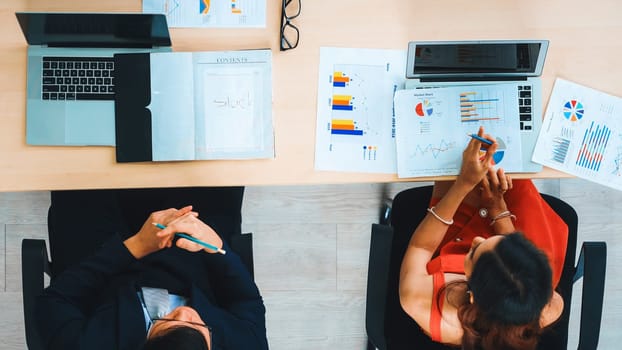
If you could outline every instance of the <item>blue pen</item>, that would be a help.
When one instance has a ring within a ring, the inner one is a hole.
[[[481,137],[476,134],[467,134],[468,136],[488,145],[492,145],[493,143],[493,142],[487,139]]]
[[[215,251],[221,254],[226,254],[226,251],[222,249],[208,243],[204,242],[184,233],[179,233],[178,231],[175,235],[175,236],[186,239],[203,246],[207,248]],[[160,229],[164,229],[167,227],[163,225],[158,223],[154,223],[152,224]]]

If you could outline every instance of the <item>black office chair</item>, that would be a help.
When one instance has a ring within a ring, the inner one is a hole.
[[[368,338],[368,350],[423,349],[429,350],[444,349],[456,349],[432,341],[421,329],[400,307],[398,287],[400,266],[412,233],[424,217],[432,194],[432,185],[405,190],[397,194],[392,203],[392,207],[382,211],[390,212],[381,223],[372,225],[372,232],[368,273],[366,306],[366,330]],[[606,242],[583,242],[578,262],[575,267],[578,218],[574,209],[562,200],[546,194],[540,195],[567,224],[569,231],[566,256],[560,281],[557,290],[564,299],[564,310],[558,322],[545,332],[539,344],[538,349],[567,349],[568,337],[568,329],[573,283],[583,277],[580,328],[578,349],[596,349],[600,330],[606,266]]]
[[[52,279],[70,264],[60,251],[56,257],[53,248],[51,252],[51,260],[48,256],[45,240],[37,239],[22,239],[22,282],[24,317],[26,341],[29,350],[40,350],[44,349],[38,334],[35,316],[35,304],[38,296],[42,294],[44,289],[44,274]],[[235,233],[230,236],[230,248],[237,253],[254,279],[252,233]],[[56,232],[53,223],[50,219],[53,209],[53,204],[48,213],[48,236],[50,240],[50,246],[55,244],[51,241],[63,233]],[[236,191],[241,191],[240,196],[242,196],[243,188],[235,188]],[[236,225],[242,225],[240,220]],[[241,208],[241,197],[240,199],[240,210]]]

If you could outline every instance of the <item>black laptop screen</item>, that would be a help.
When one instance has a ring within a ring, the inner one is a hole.
[[[497,73],[510,73],[529,74],[535,72],[541,48],[541,43],[470,43],[468,44],[418,44],[415,49],[414,58],[413,74],[462,74],[471,75]]]
[[[171,46],[165,15],[145,14],[78,13],[15,13],[28,43],[32,45],[44,45],[60,47],[138,47]]]

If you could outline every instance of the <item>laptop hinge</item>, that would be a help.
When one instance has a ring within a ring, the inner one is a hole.
[[[420,82],[464,82],[493,81],[497,82],[498,81],[525,81],[529,78],[524,76],[520,76],[502,77],[499,76],[495,77],[448,77],[438,78],[440,77],[432,78],[419,78]]]
[[[148,44],[132,43],[126,43],[128,44],[120,43],[116,43],[112,44],[106,43],[93,43],[91,42],[87,43],[83,43],[73,42],[71,43],[50,43],[44,46],[51,48],[111,48],[109,49],[118,48],[153,48],[153,45]]]

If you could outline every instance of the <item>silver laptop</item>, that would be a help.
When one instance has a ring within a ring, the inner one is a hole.
[[[28,44],[26,126],[26,142],[31,145],[115,145],[114,84],[114,54],[124,52],[140,52],[171,51],[171,43],[165,16],[153,14],[63,13],[45,13],[17,12],[16,16]]]
[[[541,125],[543,112],[542,99],[541,76],[548,47],[548,40],[498,40],[496,41],[458,41],[410,42],[408,48],[406,75],[406,88],[417,89],[452,86],[504,84],[515,84],[517,102],[519,111],[520,129],[522,152],[522,172],[539,172],[543,167],[531,160]]]

